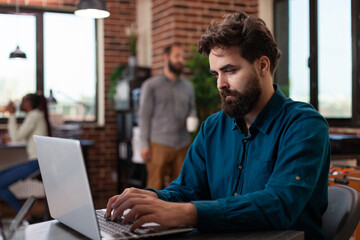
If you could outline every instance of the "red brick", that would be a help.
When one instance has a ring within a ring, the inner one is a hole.
[[[109,197],[117,193],[117,182],[111,179],[111,175],[117,171],[117,158],[118,150],[116,140],[117,138],[116,113],[114,109],[114,103],[108,99],[108,88],[110,85],[110,77],[115,67],[122,64],[126,64],[130,55],[127,38],[125,35],[125,27],[136,21],[136,0],[105,0],[111,13],[110,17],[104,20],[104,34],[105,88],[105,126],[101,127],[94,125],[84,125],[83,132],[83,138],[95,141],[95,145],[88,148],[88,166],[90,183],[94,200],[94,204],[98,208],[104,207]],[[164,47],[173,42],[179,42],[184,45],[184,49],[188,58],[190,50],[190,45],[195,45],[209,24],[212,19],[219,19],[226,13],[237,11],[245,11],[250,14],[254,15],[258,15],[258,0],[178,0],[152,0],[152,52],[153,56],[151,73],[154,75],[160,73],[163,66],[161,54]],[[78,0],[19,0],[19,3],[23,5],[48,7],[61,9],[64,5],[67,8],[77,6]],[[16,0],[0,0],[0,3],[14,5]],[[186,68],[185,74],[190,74]]]

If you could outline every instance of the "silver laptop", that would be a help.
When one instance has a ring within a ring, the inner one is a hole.
[[[51,216],[69,227],[92,239],[136,239],[191,231],[193,229],[187,226],[170,229],[154,223],[145,224],[139,229],[132,232],[129,230],[130,224],[124,225],[119,223],[122,221],[113,221],[104,218],[105,209],[95,211],[88,180],[80,143],[78,140],[38,136],[34,135],[34,140],[40,168],[50,212]]]

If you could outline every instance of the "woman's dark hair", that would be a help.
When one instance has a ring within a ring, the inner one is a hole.
[[[198,43],[198,52],[208,56],[213,48],[221,48],[226,49],[233,46],[239,46],[241,56],[251,63],[253,62],[262,56],[267,56],[270,61],[270,70],[273,75],[275,72],[281,52],[271,33],[262,19],[256,17],[248,16],[246,13],[241,12],[228,15],[225,15],[221,21],[212,21],[206,31],[201,37]]]
[[[35,94],[28,94],[24,97],[31,105],[32,109],[37,109],[43,112],[46,122],[49,136],[53,135],[52,134],[51,126],[49,121],[49,117],[47,105],[47,101],[43,94],[40,92],[39,92]]]

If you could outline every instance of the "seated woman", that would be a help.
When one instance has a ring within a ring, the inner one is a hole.
[[[20,110],[26,112],[26,116],[20,127],[17,126],[15,114],[15,105],[11,102],[1,110],[8,113],[9,117],[8,122],[8,129],[9,135],[12,141],[26,141],[27,152],[29,161],[26,163],[20,164],[4,170],[0,171],[0,197],[18,212],[22,206],[20,202],[8,188],[10,185],[21,179],[25,178],[39,170],[36,152],[33,139],[33,135],[41,135],[46,136],[51,135],[51,130],[48,117],[47,105],[45,97],[41,94],[28,94],[23,97],[20,107]]]

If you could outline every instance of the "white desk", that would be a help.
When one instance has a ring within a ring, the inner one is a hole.
[[[169,236],[160,237],[155,239],[161,239],[165,240],[172,239],[177,240],[184,239],[199,240],[197,239],[223,240],[229,239],[236,240],[276,240],[304,240],[304,233],[299,231],[286,230],[282,231],[269,231],[247,232],[225,233],[200,233],[195,230],[195,231],[185,234],[180,234]],[[12,240],[65,240],[72,240],[87,239],[87,238],[62,224],[55,220],[50,221],[26,226],[19,229],[14,236]]]

